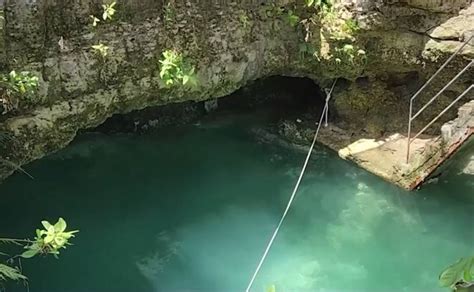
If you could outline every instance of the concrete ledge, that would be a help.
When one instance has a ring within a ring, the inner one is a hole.
[[[366,170],[406,189],[412,190],[416,188],[426,180],[435,170],[455,153],[474,133],[474,99],[459,108],[459,117],[443,125],[441,130],[442,134],[436,137],[432,137],[425,139],[416,139],[412,141],[410,158],[408,163],[406,163],[407,144],[407,138],[399,134],[395,134],[384,140],[366,139],[359,140],[339,150],[339,155],[343,158],[352,161]]]

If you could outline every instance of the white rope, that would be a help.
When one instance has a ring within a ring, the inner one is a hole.
[[[330,90],[325,89],[326,95],[326,99],[329,101],[331,99],[332,93],[336,85],[337,81],[337,78],[333,83],[333,84]],[[327,107],[324,116],[325,114],[325,122],[324,126],[327,127],[328,127],[328,121],[329,111],[329,107]]]
[[[295,186],[292,194],[284,212],[268,244],[252,277],[247,287],[246,292],[250,292],[250,291],[259,272],[280,229],[285,219],[294,200],[305,172],[315,146],[319,132],[321,128],[325,114],[329,108],[329,101],[331,97],[332,92],[336,84],[337,80],[336,79],[329,94],[327,94],[325,106],[322,112],[315,135],[311,146],[307,155],[302,169],[297,182]]]

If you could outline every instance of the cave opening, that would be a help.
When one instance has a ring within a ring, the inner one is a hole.
[[[220,98],[196,102],[190,101],[151,107],[122,114],[115,114],[96,128],[87,130],[87,132],[118,133],[139,133],[158,128],[169,126],[177,126],[192,123],[202,118],[220,117],[239,113],[250,114],[264,114],[272,121],[277,121],[283,119],[298,119],[302,117],[315,118],[320,115],[324,106],[325,94],[318,84],[308,78],[277,76],[273,76],[256,80],[232,93]]]

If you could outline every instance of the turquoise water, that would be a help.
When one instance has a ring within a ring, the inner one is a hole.
[[[29,291],[53,292],[60,291],[243,291],[286,204],[306,153],[262,142],[253,130],[264,122],[242,116],[206,121],[194,125],[164,129],[142,136],[89,134],[81,137],[65,150],[28,166],[27,170],[34,176],[34,181],[17,174],[0,186],[2,210],[0,228],[2,236],[33,237],[33,231],[44,218],[54,222],[59,216],[66,218],[71,227],[80,231],[72,246],[63,252],[59,260],[52,258],[37,258],[23,262],[23,270],[30,278]],[[334,153],[319,147],[314,155],[298,196],[252,291],[261,291],[273,284],[281,291],[445,291],[437,287],[437,276],[443,267],[474,251],[474,181],[454,171],[418,192],[410,194],[387,183],[338,158]],[[16,285],[6,291],[26,291],[22,285]]]

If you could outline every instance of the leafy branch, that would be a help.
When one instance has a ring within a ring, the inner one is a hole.
[[[307,19],[301,21],[306,31],[305,44],[300,45],[300,55],[302,59],[307,55],[312,55],[316,57],[319,62],[321,58],[333,61],[341,70],[350,69],[339,66],[344,65],[352,67],[357,64],[364,65],[367,59],[365,50],[356,44],[356,34],[360,31],[360,26],[356,19],[341,17],[345,14],[341,10],[345,9],[344,6],[335,6],[333,0],[305,0],[307,7],[316,8],[317,12]],[[322,41],[326,41],[329,45],[329,50],[321,51],[318,55],[311,43],[312,33],[312,26],[320,27],[320,37]]]
[[[110,19],[108,20],[112,20],[112,19],[116,11],[115,7],[116,3],[115,1],[109,4],[104,4],[102,5],[103,11],[102,17],[104,21]]]
[[[20,100],[25,100],[29,102],[33,101],[38,88],[39,78],[29,71],[25,71],[17,72],[14,70],[9,73],[0,75],[0,103],[3,108],[3,114],[7,113],[17,108]]]
[[[19,268],[8,265],[8,262],[12,262],[14,259],[19,258],[29,259],[37,255],[46,255],[50,254],[57,258],[61,249],[65,249],[67,246],[71,245],[69,240],[74,237],[78,230],[70,231],[66,231],[67,225],[66,221],[60,217],[54,225],[45,220],[41,222],[44,228],[45,229],[37,229],[34,240],[26,239],[0,238],[0,244],[9,244],[23,247],[25,251],[12,257],[3,264],[0,264],[0,282],[8,280],[18,281],[19,280],[27,280],[27,277],[22,274]],[[4,253],[0,253],[0,255],[7,255]]]
[[[103,10],[102,15],[102,19],[105,21],[110,20],[108,21],[112,20],[116,12],[115,5],[116,7],[116,3],[115,1],[109,4],[103,4],[102,7]],[[94,52],[99,55],[103,58],[105,58],[109,55],[110,47],[100,42],[90,47]],[[92,26],[96,28],[101,21],[98,17],[94,15],[89,15],[92,20]]]
[[[12,267],[4,264],[0,264],[0,282],[4,282],[8,280],[17,281],[23,280],[27,280],[27,277],[22,274],[18,267]]]
[[[195,71],[195,67],[188,62],[183,56],[182,54],[174,50],[167,50],[163,52],[161,61],[159,59],[160,67],[160,77],[164,82],[166,87],[170,87],[178,84],[196,86],[197,84],[197,80]]]

